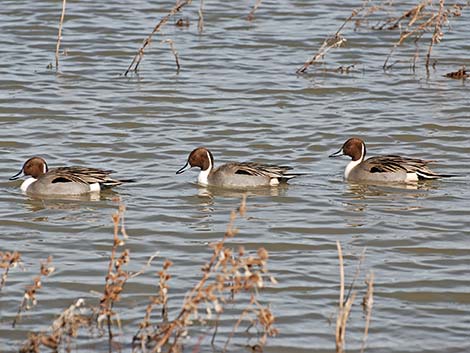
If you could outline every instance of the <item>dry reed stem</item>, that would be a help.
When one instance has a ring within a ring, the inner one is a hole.
[[[367,1],[365,1],[361,8],[353,10],[351,14],[343,23],[338,29],[334,35],[326,38],[321,46],[313,57],[305,62],[302,67],[296,70],[296,73],[299,74],[304,73],[309,67],[320,59],[325,57],[325,56],[331,49],[340,47],[342,45],[346,42],[346,39],[342,36],[341,32],[347,24],[361,12],[366,8]]]
[[[119,229],[123,230],[123,226],[120,227],[125,209],[125,205],[120,205],[118,211],[112,216],[114,227],[113,244],[108,265],[108,271],[105,280],[105,286],[100,301],[100,307],[97,319],[98,327],[102,328],[102,322],[106,320],[110,348],[113,336],[112,327],[112,319],[113,317],[117,318],[117,324],[120,326],[119,318],[113,308],[115,302],[120,300],[120,294],[122,291],[125,284],[131,275],[128,272],[123,270],[123,266],[130,261],[129,252],[126,248],[118,257],[117,254],[118,247],[125,245],[125,238],[127,237],[127,233],[120,233],[124,236],[122,240],[119,236]]]
[[[168,299],[166,290],[169,277],[166,272],[167,265],[159,274],[159,296],[152,298],[150,303],[147,307],[146,314],[133,341],[133,352],[160,352],[164,346],[168,347],[168,352],[179,352],[182,344],[181,340],[187,335],[189,327],[196,321],[202,324],[211,319],[213,310],[217,315],[212,343],[215,341],[219,318],[224,309],[225,304],[234,302],[236,295],[240,293],[249,293],[252,299],[240,316],[231,334],[224,347],[228,346],[231,338],[235,333],[243,319],[250,315],[252,326],[256,326],[261,334],[257,345],[263,347],[268,336],[276,335],[278,330],[273,327],[274,321],[274,316],[268,308],[261,305],[257,299],[258,289],[263,287],[267,273],[266,263],[268,258],[268,252],[262,248],[258,249],[256,256],[245,255],[244,249],[240,246],[237,254],[224,243],[238,233],[234,223],[238,215],[242,215],[246,210],[246,195],[236,212],[232,210],[226,232],[222,240],[210,245],[213,252],[211,257],[202,269],[202,277],[186,295],[181,308],[173,320],[167,321],[165,305]],[[155,305],[162,305],[162,322],[157,325],[150,324],[150,315]],[[205,314],[200,313],[205,310]]]
[[[55,54],[55,64],[56,70],[58,70],[59,64],[59,52],[62,35],[62,31],[63,23],[65,15],[66,4],[66,0],[62,0],[62,10],[59,24],[57,40]]]
[[[355,299],[356,293],[354,292],[347,297],[346,301],[344,301],[344,266],[342,249],[339,241],[337,241],[337,248],[339,261],[340,277],[340,290],[339,305],[336,324],[335,338],[336,342],[336,352],[341,353],[345,352],[345,335],[346,331],[347,321],[349,317],[352,305]]]
[[[198,12],[198,32],[201,33],[203,32],[204,26],[204,19],[203,15],[204,9],[204,0],[201,0],[200,2],[200,6]]]
[[[40,347],[44,346],[57,353],[62,345],[65,352],[72,352],[72,338],[77,338],[80,327],[89,327],[91,323],[90,315],[83,315],[81,309],[84,304],[84,299],[78,299],[75,303],[71,305],[58,316],[54,321],[49,329],[50,333],[49,334],[43,333],[36,334],[34,333],[30,334],[28,340],[25,342],[20,350],[20,353],[40,352]]]
[[[249,21],[252,21],[254,19],[254,15],[257,10],[261,4],[262,0],[256,0],[256,2],[252,9],[247,17],[248,22]]]
[[[374,282],[374,274],[371,272],[365,282],[367,286],[367,290],[365,295],[363,299],[363,307],[366,317],[366,322],[364,330],[364,334],[362,343],[361,352],[362,353],[365,351],[366,344],[367,342],[369,329],[372,313],[373,302]]]
[[[182,9],[185,5],[190,4],[193,0],[182,0],[184,1],[177,2],[175,6],[170,10],[170,12],[161,19],[144,41],[141,47],[136,54],[133,59],[127,70],[125,71],[124,76],[126,76],[130,71],[137,72],[142,59],[143,59],[145,48],[151,44],[153,35],[158,32],[159,32],[162,27],[166,24],[171,17]]]
[[[442,30],[444,15],[444,6],[445,2],[444,0],[440,0],[439,3],[439,10],[436,16],[436,18],[434,26],[434,31],[429,45],[428,50],[426,57],[426,64],[425,62],[426,69],[429,73],[429,66],[432,48],[433,48],[434,44],[439,44],[442,39],[444,34],[443,34]]]
[[[37,292],[42,286],[42,278],[47,277],[54,272],[55,268],[50,265],[52,261],[52,256],[49,256],[46,261],[41,262],[39,275],[33,279],[33,284],[27,287],[24,293],[22,301],[20,305],[16,316],[12,324],[13,329],[15,327],[17,322],[21,319],[21,314],[22,312],[30,309],[37,304],[37,300],[36,296]]]
[[[15,268],[18,264],[21,264],[21,255],[20,253],[16,251],[12,252],[6,251],[8,252],[1,252],[0,250],[0,269],[4,269],[4,271],[1,277],[0,284],[0,291],[2,290],[5,284],[8,277],[9,271],[11,268]]]
[[[413,57],[412,64],[413,71],[415,69],[417,61],[419,57],[419,44],[426,34],[432,32],[429,42],[426,56],[425,65],[427,73],[429,74],[429,67],[431,64],[431,56],[432,50],[435,45],[440,43],[444,35],[443,30],[443,26],[448,23],[450,17],[457,17],[461,16],[463,8],[469,5],[456,4],[445,6],[445,0],[440,0],[438,10],[432,10],[426,11],[428,7],[432,7],[434,1],[430,0],[422,0],[419,4],[406,11],[397,19],[388,19],[383,25],[378,27],[378,29],[383,29],[387,23],[394,22],[385,29],[393,30],[399,27],[401,31],[399,39],[395,42],[386,59],[383,65],[384,70],[388,69],[393,65],[388,65],[389,61],[396,49],[400,46],[409,38],[414,36],[414,42],[416,46],[416,51]],[[409,19],[404,30],[401,29],[401,24],[405,19]]]
[[[174,44],[173,40],[169,39],[165,39],[167,40],[162,41],[162,43],[168,43],[172,52],[174,56],[177,69],[177,74],[180,70],[180,65],[178,53],[174,45]]]

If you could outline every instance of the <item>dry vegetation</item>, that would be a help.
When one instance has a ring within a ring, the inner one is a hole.
[[[241,245],[235,251],[228,243],[239,233],[234,222],[246,214],[246,200],[244,196],[239,208],[231,212],[230,218],[225,234],[220,241],[210,244],[212,254],[201,270],[201,277],[187,293],[182,303],[176,306],[177,310],[169,311],[171,273],[172,262],[167,259],[163,261],[162,268],[157,274],[157,295],[151,296],[131,343],[133,353],[166,352],[171,353],[184,352],[184,344],[192,343],[192,351],[198,353],[203,343],[210,343],[216,351],[226,352],[234,336],[242,331],[249,334],[249,346],[253,352],[262,352],[269,337],[279,335],[274,325],[276,319],[269,306],[260,299],[262,289],[268,284],[277,284],[276,280],[270,275],[267,268],[268,252],[260,247],[255,254],[247,253]],[[125,269],[131,260],[129,250],[124,248],[128,237],[124,223],[125,208],[122,204],[112,217],[114,226],[113,240],[102,293],[99,302],[86,306],[84,299],[77,299],[55,319],[47,330],[40,332],[31,332],[19,351],[23,353],[37,353],[47,348],[55,352],[77,350],[75,341],[81,332],[82,339],[107,336],[109,351],[121,351],[123,343],[115,341],[114,327],[121,328],[121,321],[116,306],[128,281],[144,273],[156,255],[151,256],[141,271],[132,273]],[[360,275],[364,254],[360,257],[354,277],[346,294],[343,253],[339,242],[337,242],[340,278],[340,289],[335,332],[337,353],[345,353],[346,330],[349,317],[357,294],[355,284]],[[37,304],[37,291],[42,285],[42,278],[50,275],[54,271],[50,258],[41,263],[40,273],[26,289],[13,328],[22,314]],[[367,290],[362,302],[365,318],[365,324],[361,353],[365,350],[372,314],[374,277],[371,272],[366,279]],[[20,264],[20,253],[0,253],[4,271],[2,283],[6,280],[8,269]],[[233,326],[229,335],[218,335],[219,322],[224,314],[232,320]],[[190,341],[191,331],[199,334],[197,342]]]
[[[373,2],[369,0],[365,0],[359,8],[354,9],[333,35],[327,37],[315,54],[296,70],[297,75],[305,73],[311,65],[324,61],[327,53],[333,49],[343,46],[348,42],[344,33],[348,24],[354,24],[350,30],[357,30],[365,27],[373,31],[398,31],[399,35],[383,63],[383,70],[391,69],[399,60],[389,63],[399,47],[404,47],[406,43],[412,42],[415,48],[415,52],[411,59],[410,67],[414,70],[421,56],[425,56],[424,64],[428,74],[430,66],[434,67],[438,61],[431,59],[433,48],[443,40],[445,29],[450,28],[450,19],[462,16],[463,9],[468,6],[468,2],[447,4],[445,0],[422,0],[404,11],[400,11],[403,5],[388,1]],[[154,35],[161,31],[168,21],[186,6],[192,4],[192,0],[178,0],[165,16],[161,18],[152,31],[144,40],[124,74],[126,77],[130,72],[137,73],[146,49],[152,43]],[[58,32],[55,55],[56,69],[59,65],[59,52],[66,4],[66,0],[63,0]],[[197,25],[198,31],[201,35],[204,29],[204,0],[200,0]],[[174,56],[178,73],[181,67],[180,61],[173,39],[164,39],[160,43],[168,43]],[[247,17],[247,21],[252,21],[257,10],[261,4],[263,0],[256,0]],[[325,70],[343,73],[348,73],[354,68],[354,64],[332,69]],[[174,24],[179,27],[189,27],[190,23],[188,19],[180,19]],[[469,77],[465,73],[459,76],[463,79]],[[457,78],[457,75],[449,76],[445,77]],[[51,63],[48,67],[52,67]]]
[[[383,64],[383,70],[389,69],[399,61],[389,64],[391,59],[399,47],[403,47],[407,43],[412,42],[416,52],[411,59],[411,67],[414,71],[420,56],[425,56],[424,64],[428,73],[429,67],[437,64],[431,60],[432,49],[443,40],[445,28],[450,28],[450,20],[455,17],[461,17],[463,9],[469,4],[446,4],[445,0],[422,0],[417,4],[396,15],[390,14],[399,12],[398,5],[385,0],[378,5],[371,1],[364,1],[361,7],[353,10],[351,14],[338,29],[335,34],[326,39],[311,59],[307,60],[303,66],[297,69],[297,73],[304,73],[310,66],[323,60],[328,52],[332,49],[343,46],[347,41],[344,32],[347,24],[354,24],[353,30],[357,30],[362,27],[366,27],[374,31],[399,31],[399,37],[393,45]],[[341,72],[342,70],[335,70]]]
[[[343,253],[339,241],[337,241],[337,248],[339,261],[340,281],[340,292],[338,304],[338,309],[336,321],[335,339],[336,343],[336,353],[342,353],[346,352],[345,346],[346,340],[346,332],[347,324],[354,301],[357,295],[357,291],[355,289],[355,284],[361,272],[361,266],[365,255],[365,251],[361,256],[358,263],[354,277],[351,283],[347,294],[345,294],[345,277]],[[367,290],[363,298],[363,308],[366,319],[362,343],[361,352],[365,351],[372,314],[373,298],[373,290],[374,278],[373,273],[369,273],[365,281],[367,286]]]
[[[213,254],[201,270],[201,277],[188,292],[178,310],[169,311],[168,303],[171,298],[169,293],[170,269],[173,264],[170,260],[164,260],[162,269],[157,274],[157,294],[151,297],[137,331],[132,338],[132,352],[182,352],[184,343],[193,326],[197,324],[197,331],[205,326],[208,333],[201,336],[195,346],[199,346],[208,334],[213,346],[219,346],[221,351],[226,351],[233,337],[244,327],[246,331],[255,331],[249,338],[256,338],[256,342],[249,345],[256,351],[262,350],[269,337],[279,333],[274,326],[275,317],[268,306],[260,300],[260,290],[268,283],[277,283],[267,270],[268,252],[260,247],[255,254],[247,253],[241,245],[235,250],[227,244],[238,232],[234,225],[237,218],[244,215],[246,211],[245,197],[237,211],[232,211],[227,229],[221,241],[209,245]],[[131,273],[125,269],[130,260],[129,251],[124,248],[128,236],[124,226],[124,207],[120,206],[119,210],[113,215],[114,233],[103,291],[99,303],[86,307],[84,299],[78,299],[59,315],[47,330],[42,332],[31,332],[19,352],[41,352],[43,347],[56,351],[71,351],[75,340],[80,331],[107,337],[110,351],[121,351],[121,343],[115,341],[114,327],[121,328],[121,321],[116,308],[128,280],[143,274],[146,267],[150,266],[155,256],[151,257],[141,271]],[[26,289],[15,323],[22,312],[37,304],[36,294],[41,285],[41,278],[52,273],[51,258],[41,264],[40,275],[34,279],[34,284]],[[220,319],[224,313],[233,319],[233,330],[225,337],[218,337],[217,330]],[[2,254],[4,268],[7,269],[19,262],[19,254],[15,253]],[[230,314],[224,311],[229,304]]]
[[[16,251],[12,252],[1,252],[0,250],[0,269],[3,269],[3,271],[0,282],[0,291],[1,291],[6,283],[10,269],[13,268],[17,267],[21,262],[21,257],[20,253]]]

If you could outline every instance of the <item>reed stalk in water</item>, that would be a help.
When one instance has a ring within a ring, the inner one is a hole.
[[[13,329],[15,327],[17,322],[20,320],[22,312],[30,309],[37,304],[37,299],[36,295],[38,291],[42,286],[42,278],[47,277],[54,272],[55,268],[51,266],[52,258],[51,256],[45,261],[41,262],[39,275],[33,279],[33,284],[27,287],[24,293],[22,301],[20,305],[16,316],[12,324]]]
[[[367,285],[367,290],[362,303],[364,312],[366,316],[366,321],[364,331],[363,339],[362,343],[361,352],[362,353],[364,352],[366,347],[371,319],[372,315],[373,300],[374,286],[373,288],[374,282],[374,274],[371,272],[364,283]]]
[[[212,314],[216,314],[213,342],[217,333],[217,324],[225,305],[234,302],[237,294],[246,293],[250,294],[250,300],[239,316],[229,336],[225,341],[222,352],[226,350],[232,338],[238,330],[241,323],[247,320],[251,322],[251,326],[258,329],[258,341],[255,345],[258,349],[264,346],[268,337],[276,335],[278,331],[274,326],[274,316],[269,307],[261,304],[258,299],[259,291],[264,286],[267,279],[274,283],[274,279],[268,276],[266,267],[268,252],[262,248],[258,249],[256,256],[245,254],[245,250],[241,246],[236,253],[226,243],[237,234],[238,230],[234,226],[235,220],[246,212],[245,197],[238,210],[232,211],[227,229],[222,240],[210,245],[212,252],[211,259],[202,267],[202,277],[187,294],[180,309],[172,320],[166,320],[162,313],[163,320],[156,324],[152,324],[149,319],[152,311],[156,305],[161,305],[168,300],[162,297],[163,289],[167,288],[168,275],[166,271],[168,264],[159,274],[161,284],[163,279],[164,285],[160,285],[158,295],[152,298],[147,308],[145,316],[133,340],[133,352],[160,352],[164,347],[168,347],[168,352],[176,352],[180,350],[182,345],[182,340],[188,333],[189,327],[195,322],[202,324],[214,319]],[[197,344],[200,345],[202,337]]]
[[[168,43],[169,45],[175,60],[177,71],[178,74],[181,66],[180,65],[178,53],[174,45],[174,44],[173,40],[169,39],[167,39],[162,42],[164,43]]]
[[[249,14],[248,13],[247,19],[248,21],[252,21],[254,19],[254,15],[257,10],[261,4],[262,0],[256,0],[256,2]]]
[[[62,10],[60,19],[59,24],[57,40],[55,54],[55,65],[57,71],[59,67],[59,55],[60,45],[62,37],[62,33],[63,23],[65,15],[66,4],[66,0],[62,0]]]
[[[21,264],[21,255],[20,253],[16,251],[12,252],[6,251],[8,252],[1,252],[0,250],[0,269],[4,269],[4,271],[1,277],[0,284],[0,291],[1,291],[6,283],[9,273],[9,272],[11,268],[15,268],[18,264]]]
[[[191,3],[193,0],[184,0],[179,2],[170,10],[168,14],[163,17],[154,28],[152,32],[149,34],[136,54],[133,59],[127,70],[125,71],[124,76],[128,76],[128,73],[132,71],[136,73],[138,71],[140,63],[143,58],[145,50],[151,43],[154,35],[167,23],[170,18],[178,12],[185,6]]]
[[[344,27],[350,22],[361,12],[365,9],[366,3],[361,8],[353,10],[351,14],[343,23],[338,29],[333,36],[326,38],[318,50],[316,54],[304,63],[303,66],[296,70],[296,74],[302,74],[313,64],[324,58],[331,49],[341,47],[347,40],[342,34]]]
[[[202,33],[204,28],[204,19],[203,15],[204,9],[204,0],[200,0],[200,6],[198,12],[198,29],[199,33]]]

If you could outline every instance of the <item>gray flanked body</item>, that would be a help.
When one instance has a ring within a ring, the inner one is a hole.
[[[359,181],[389,183],[392,182],[415,182],[420,180],[435,179],[453,176],[449,175],[438,174],[429,169],[427,165],[430,161],[393,155],[378,156],[365,159],[366,151],[365,143],[361,139],[355,138],[348,139],[339,151],[329,156],[336,157],[344,155],[350,156],[352,160],[347,166],[344,173],[345,179],[349,181]]]
[[[223,187],[240,188],[248,187],[271,186],[278,185],[279,183],[288,179],[282,176],[291,168],[285,167],[281,167],[251,163],[228,163],[216,168],[213,172],[208,174],[208,184],[211,185]]]
[[[274,186],[284,182],[284,183],[298,175],[289,172],[292,168],[285,166],[280,166],[246,162],[239,163],[233,162],[222,165],[214,169],[214,161],[211,152],[205,148],[199,147],[192,151],[189,156],[186,165],[176,172],[179,174],[193,167],[199,167],[201,170],[198,176],[198,183],[205,186],[209,185],[227,188],[252,188],[264,186]]]
[[[70,167],[62,167],[49,170],[46,161],[39,157],[33,157],[25,162],[21,171],[9,180],[15,180],[19,178],[22,173],[26,176],[31,176],[23,182],[20,189],[27,194],[45,196],[76,195],[98,192],[103,189],[119,185],[124,181],[114,179],[109,176],[112,172],[111,170],[104,170],[100,169],[74,166]]]

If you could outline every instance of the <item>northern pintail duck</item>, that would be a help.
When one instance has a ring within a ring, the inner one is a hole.
[[[32,157],[25,162],[20,172],[10,178],[10,180],[15,180],[23,176],[30,176],[21,184],[21,190],[29,194],[44,195],[77,195],[98,192],[103,189],[113,187],[133,180],[118,180],[108,177],[113,171],[100,169],[74,166],[49,169],[45,160],[40,157]]]
[[[345,142],[340,150],[328,157],[350,156],[352,160],[346,167],[344,174],[345,179],[349,181],[395,182],[407,182],[445,177],[451,177],[452,175],[437,174],[429,169],[427,165],[430,161],[393,155],[388,155],[372,157],[365,159],[366,153],[366,147],[364,141],[358,138],[350,138]]]
[[[214,169],[214,159],[212,153],[204,147],[200,147],[195,149],[191,152],[185,165],[175,173],[180,174],[193,167],[199,167],[201,170],[198,177],[198,183],[205,186],[209,185],[232,188],[246,188],[264,186],[275,186],[299,175],[288,172],[293,168],[286,166],[269,165],[249,162],[236,163],[238,162],[233,162],[222,165]]]

